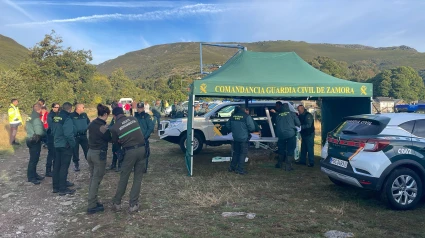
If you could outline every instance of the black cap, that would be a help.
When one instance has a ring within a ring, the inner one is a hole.
[[[138,103],[137,106],[137,108],[144,108],[144,103]]]
[[[117,116],[121,114],[124,114],[124,112],[122,108],[121,107],[117,107],[112,110],[112,114],[115,116]]]

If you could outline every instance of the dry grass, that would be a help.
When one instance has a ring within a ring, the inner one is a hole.
[[[9,144],[10,127],[8,122],[4,120],[0,120],[0,154],[9,154],[14,153],[14,147]],[[20,126],[18,129],[17,137],[17,141],[21,143],[21,144],[25,141],[26,133],[24,126]],[[22,115],[24,121],[24,115]]]
[[[90,216],[91,224],[71,225],[59,236],[89,232],[97,224],[102,225],[102,230],[92,236],[107,237],[122,233],[122,237],[321,237],[327,230],[337,230],[354,233],[358,237],[421,237],[425,231],[423,220],[424,205],[420,205],[416,210],[404,212],[390,211],[377,199],[374,193],[353,188],[334,186],[318,167],[311,168],[295,165],[295,171],[288,173],[274,168],[275,161],[270,159],[267,152],[250,148],[250,161],[247,165],[248,175],[242,176],[227,172],[228,163],[211,163],[211,157],[228,155],[229,146],[207,147],[201,155],[195,156],[194,177],[188,177],[182,154],[177,146],[161,141],[151,144],[152,155],[148,174],[143,178],[141,197],[141,212],[134,214],[111,212],[109,208],[102,214]],[[110,171],[105,177],[100,190],[100,198],[105,202],[109,201],[114,194],[119,175]],[[244,217],[225,218],[221,217],[221,212],[251,212],[256,213],[255,219],[249,220]],[[82,204],[80,210],[73,214],[83,221],[88,217],[83,213],[86,204]],[[316,145],[316,155],[321,147]],[[81,192],[86,192],[86,184]],[[397,217],[397,219],[388,219],[388,217]],[[320,164],[317,156],[316,165]],[[128,198],[128,191],[124,198]]]

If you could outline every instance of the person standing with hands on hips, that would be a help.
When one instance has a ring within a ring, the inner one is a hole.
[[[143,173],[145,169],[145,149],[143,148],[145,145],[145,137],[136,118],[132,117],[126,117],[122,109],[117,107],[113,109],[112,113],[114,117],[115,123],[110,129],[113,143],[120,143],[124,154],[121,173],[116,193],[113,199],[113,209],[117,211],[121,210],[121,202],[122,198],[125,193],[129,178],[132,171],[134,169],[133,183],[130,194],[129,212],[136,212],[139,208],[138,200],[140,192]]]
[[[88,129],[89,134],[88,141],[89,147],[87,160],[89,165],[90,171],[90,180],[88,196],[88,206],[87,213],[90,214],[95,214],[93,213],[104,211],[104,206],[98,200],[98,192],[99,186],[105,174],[107,157],[108,143],[111,139],[111,134],[106,124],[106,121],[110,113],[110,109],[106,106],[99,104],[97,107],[98,117],[89,124]]]

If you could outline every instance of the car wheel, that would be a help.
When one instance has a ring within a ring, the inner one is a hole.
[[[194,134],[193,143],[193,154],[197,154],[202,150],[203,146],[204,143],[203,138],[199,132],[195,132]],[[185,132],[185,135],[181,137],[179,144],[181,149],[183,153],[186,153],[186,143],[187,135]]]
[[[329,178],[335,185],[340,186],[347,186],[347,184],[343,182],[328,176]]]
[[[422,182],[420,178],[413,170],[406,168],[401,168],[393,171],[389,176],[386,181],[382,191],[382,195],[387,204],[392,208],[398,210],[404,210],[413,209],[417,204],[420,200],[422,195]]]

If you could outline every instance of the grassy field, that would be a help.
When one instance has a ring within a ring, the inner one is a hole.
[[[152,153],[149,171],[143,179],[141,197],[141,212],[134,214],[129,214],[125,211],[117,213],[112,212],[108,206],[104,213],[91,216],[85,215],[85,203],[77,213],[78,219],[88,222],[70,224],[62,233],[64,235],[79,234],[83,237],[110,237],[119,233],[121,237],[322,237],[327,230],[336,230],[354,233],[356,237],[421,237],[425,231],[423,216],[425,208],[422,203],[416,210],[403,212],[390,210],[376,198],[375,193],[348,187],[340,187],[333,185],[325,175],[320,172],[319,166],[312,168],[296,165],[295,171],[289,172],[274,168],[275,161],[264,150],[251,148],[249,156],[250,161],[247,165],[248,175],[242,176],[227,172],[228,163],[211,163],[213,156],[226,156],[230,152],[228,146],[206,148],[202,155],[194,156],[194,177],[188,177],[182,154],[178,146],[162,141],[151,143]],[[102,182],[99,196],[103,202],[108,203],[114,194],[118,178],[116,172],[108,172]],[[221,217],[223,212],[249,212],[257,214],[251,221],[243,216],[230,218]],[[87,196],[87,185],[79,191],[81,196]],[[98,225],[102,226],[93,234],[91,229]],[[316,156],[320,153],[320,146],[316,145]],[[128,199],[128,191],[123,200]],[[128,203],[124,203],[124,208],[128,208]],[[319,157],[315,156],[317,166]]]
[[[126,210],[116,213],[112,212],[109,206],[120,175],[114,172],[107,172],[101,184],[99,197],[106,206],[106,212],[89,216],[85,214],[86,203],[79,204],[76,212],[72,214],[57,214],[60,216],[78,218],[78,222],[69,223],[64,227],[58,227],[59,237],[110,237],[114,236],[127,237],[322,237],[326,231],[335,230],[354,233],[356,237],[424,237],[425,225],[423,218],[425,207],[422,202],[415,211],[394,211],[389,209],[379,200],[374,192],[348,187],[340,187],[333,185],[325,175],[320,172],[319,163],[320,145],[315,141],[316,167],[312,168],[295,164],[295,171],[289,172],[274,168],[275,160],[267,151],[251,147],[249,155],[250,160],[247,164],[248,175],[238,175],[227,172],[228,162],[212,163],[211,159],[215,156],[229,156],[229,146],[208,147],[199,155],[194,157],[194,177],[188,177],[183,155],[178,146],[162,141],[152,142],[149,171],[144,177],[140,199],[141,211],[130,215]],[[84,163],[78,182],[80,188],[75,196],[87,197],[89,177]],[[223,212],[248,212],[257,214],[251,221],[244,216],[228,218],[221,217]],[[123,208],[128,209],[128,190],[123,199]],[[3,147],[6,139],[2,130],[0,142]],[[99,229],[93,233],[91,229],[100,224]],[[25,137],[21,127],[19,137]]]

